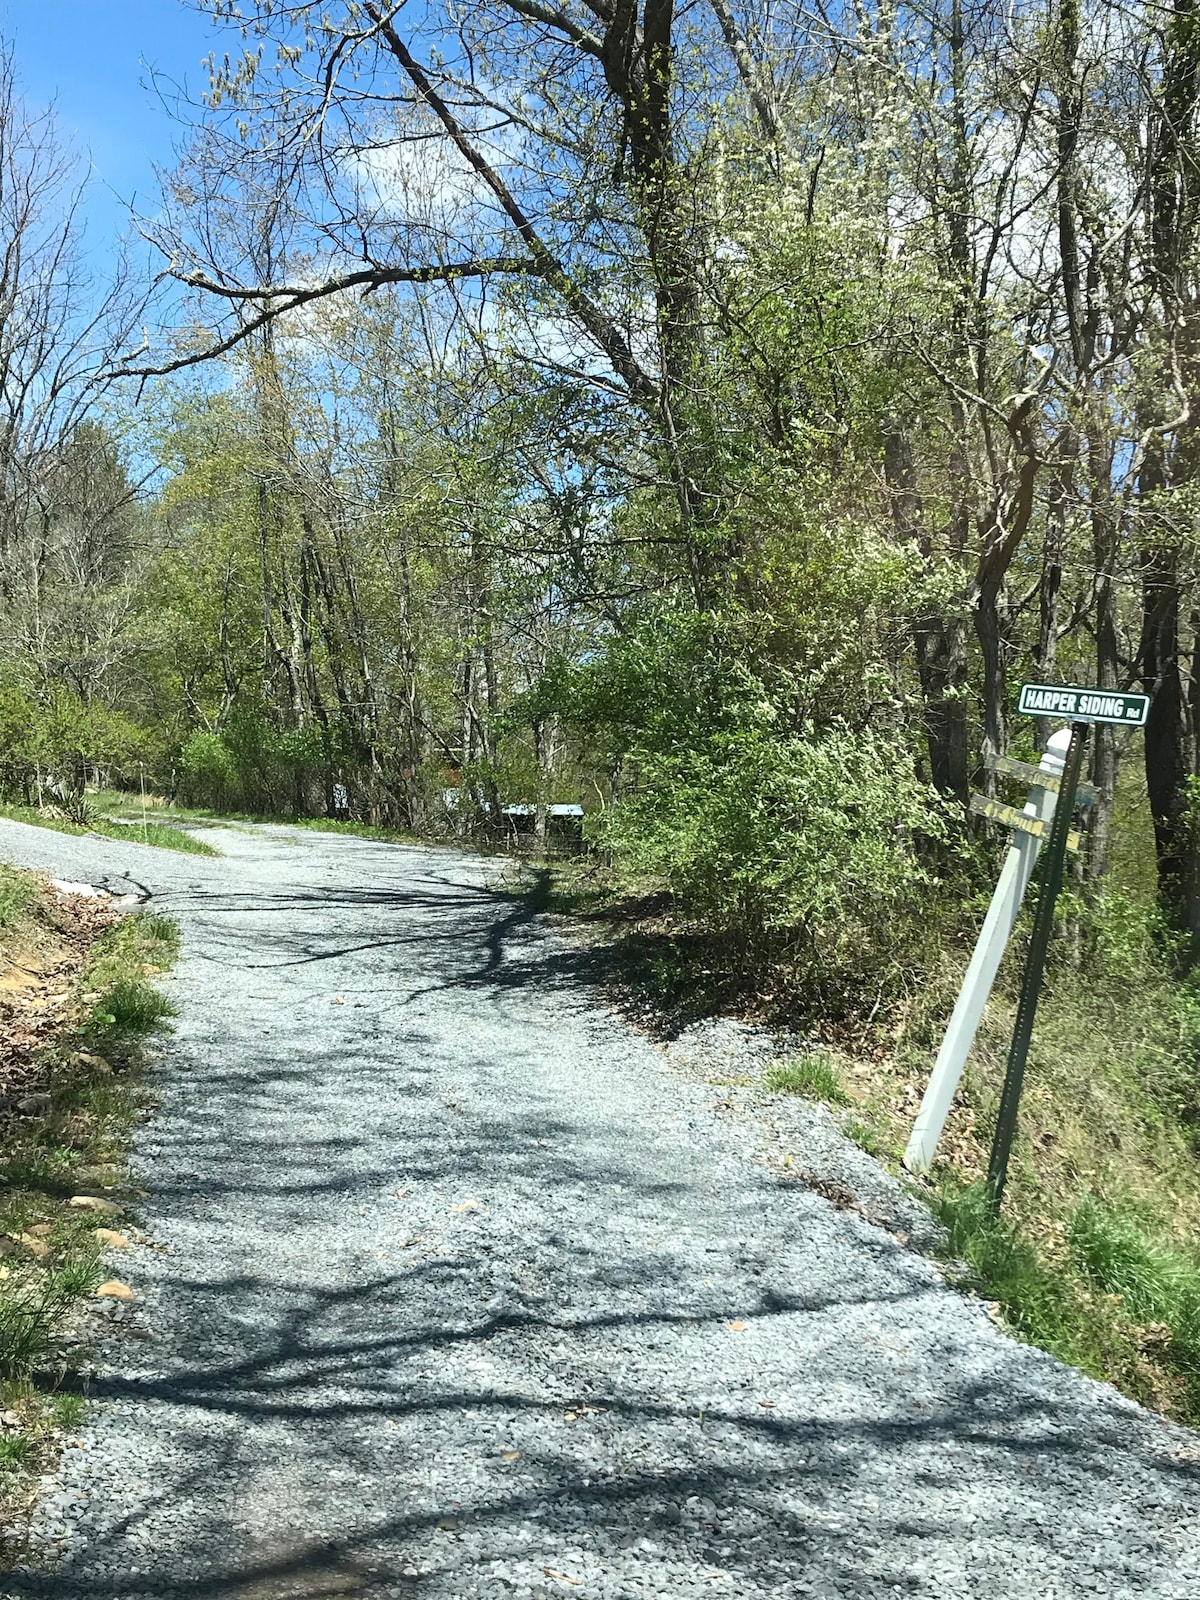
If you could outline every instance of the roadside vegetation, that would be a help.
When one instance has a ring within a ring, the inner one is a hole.
[[[78,836],[90,834],[193,854],[212,856],[221,854],[215,847],[185,830],[157,820],[143,820],[140,813],[121,820],[89,809],[83,822],[64,815],[55,808],[0,802],[0,816],[24,823]]]
[[[189,848],[202,853],[220,854],[216,849],[172,824],[185,823],[193,829],[232,823],[285,823],[305,830],[341,834],[388,843],[415,843],[417,837],[403,829],[348,818],[300,814],[288,815],[284,812],[251,812],[197,805],[187,805],[155,793],[148,793],[144,796],[119,792],[106,792],[96,796],[96,805],[108,819],[124,824],[140,838],[144,817],[148,817],[151,834],[158,827],[164,833],[180,834],[191,840]]]
[[[177,954],[177,932],[169,919],[144,914],[123,917],[96,901],[55,896],[40,877],[0,865],[0,1456],[0,1526],[13,1527],[32,1484],[83,1414],[82,1365],[90,1329],[83,1308],[108,1278],[120,1289],[116,1268],[132,1201],[123,1165],[129,1132],[149,1103],[142,1072],[144,1042],[170,1015],[172,1007],[153,982]]]

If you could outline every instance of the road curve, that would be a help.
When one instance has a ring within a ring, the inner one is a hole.
[[[858,1216],[778,1181],[755,1156],[753,1130],[713,1108],[713,1089],[679,1080],[651,1045],[598,1001],[532,902],[501,893],[475,858],[277,827],[220,831],[221,859],[195,858],[0,822],[0,857],[82,879],[133,877],[181,921],[185,953],[168,985],[180,1015],[156,1072],[161,1109],[139,1132],[133,1158],[150,1244],[121,1259],[138,1307],[102,1346],[87,1426],[45,1492],[34,1530],[39,1562],[0,1578],[3,1600],[238,1600],[517,1597],[785,1597],[1192,1600],[1200,1593],[1200,1451],[1197,1436],[1157,1421],[1110,1390],[1003,1336],[925,1260]]]

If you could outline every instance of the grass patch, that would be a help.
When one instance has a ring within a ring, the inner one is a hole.
[[[4,864],[0,864],[0,931],[7,931],[15,929],[28,919],[38,899],[35,881],[26,874]]]
[[[346,835],[385,843],[414,844],[419,842],[415,836],[403,831],[361,822],[326,818],[290,818],[290,825],[308,830]],[[281,822],[288,819],[272,819],[262,818],[256,820]]]
[[[38,1108],[0,1122],[0,1175],[6,1184],[0,1216],[0,1408],[16,1412],[20,1424],[0,1435],[0,1521],[11,1529],[26,1498],[28,1480],[51,1466],[62,1428],[72,1426],[82,1414],[82,1400],[62,1388],[80,1355],[62,1337],[77,1308],[108,1275],[94,1229],[109,1218],[67,1204],[72,1194],[102,1192],[121,1205],[124,1152],[129,1130],[149,1102],[141,1077],[140,1042],[169,1016],[172,1008],[150,980],[172,962],[179,946],[176,926],[160,915],[131,915],[105,927],[93,912],[55,902],[32,874],[21,874],[14,901],[24,908],[19,927],[0,928],[0,953],[18,957],[31,946],[67,984],[70,998],[23,1068],[22,1088],[35,1088]]]
[[[220,851],[182,829],[158,822],[149,822],[143,827],[140,818],[124,823],[100,816],[90,817],[86,824],[75,822],[65,817],[47,815],[35,807],[0,802],[0,817],[76,836],[97,835],[195,855],[218,856]]]
[[[102,1051],[155,1032],[175,1013],[172,1004],[148,979],[171,965],[178,952],[178,932],[171,920],[158,914],[129,916],[101,935],[93,947],[84,976],[84,994],[95,995],[85,1030],[93,1044]]]
[[[102,1031],[106,1038],[111,1034],[142,1036],[154,1031],[162,1022],[174,1015],[174,1008],[164,995],[143,979],[125,979],[113,984],[96,1004],[92,1012],[93,1030]]]
[[[903,1154],[903,1142],[897,1139],[890,1119],[873,1107],[868,1107],[864,1115],[847,1118],[842,1124],[843,1132],[865,1152],[894,1169],[898,1168]]]
[[[56,1332],[66,1305],[61,1295],[47,1283],[26,1283],[0,1293],[0,1379],[7,1381],[27,1380],[47,1362],[54,1347]]]
[[[934,1212],[946,1229],[946,1256],[962,1266],[962,1283],[1000,1305],[1008,1322],[1023,1337],[1088,1370],[1095,1371],[1081,1311],[1060,1272],[1041,1262],[1037,1251],[1015,1223],[1003,1216],[993,1217],[987,1204],[985,1187],[978,1183],[960,1188],[947,1181],[934,1203]]]
[[[981,1182],[963,1187],[946,1180],[933,1206],[948,1233],[944,1253],[958,1269],[958,1282],[997,1305],[1006,1324],[1021,1337],[1099,1379],[1112,1382],[1138,1401],[1194,1425],[1200,1423],[1200,1274],[1194,1254],[1177,1242],[1168,1245],[1155,1227],[1135,1218],[1128,1210],[1085,1197],[1076,1208],[1064,1234],[1052,1229],[1035,1238],[1014,1217],[990,1215]]]
[[[768,1070],[764,1080],[766,1088],[773,1092],[797,1095],[820,1101],[833,1106],[847,1106],[852,1101],[836,1065],[828,1055],[820,1052],[813,1052],[775,1065]]]
[[[24,1465],[28,1459],[32,1449],[32,1441],[22,1433],[9,1437],[0,1437],[0,1472],[10,1472]]]
[[[1075,1210],[1067,1239],[1074,1264],[1092,1288],[1116,1299],[1131,1328],[1131,1334],[1140,1351],[1162,1369],[1177,1376],[1181,1403],[1176,1408],[1187,1420],[1200,1423],[1200,1262],[1195,1251],[1169,1240],[1126,1209],[1104,1205],[1089,1197]]]

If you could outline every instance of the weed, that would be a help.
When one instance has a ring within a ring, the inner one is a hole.
[[[886,1124],[879,1116],[871,1115],[867,1117],[850,1117],[843,1124],[843,1132],[864,1151],[878,1159],[897,1160],[899,1152]]]
[[[86,1413],[86,1401],[82,1395],[70,1393],[55,1395],[51,1403],[51,1414],[54,1422],[57,1426],[68,1429],[78,1426]]]
[[[11,1471],[23,1464],[27,1459],[32,1448],[32,1441],[24,1435],[17,1434],[0,1438],[0,1471]]]
[[[765,1086],[772,1091],[803,1096],[833,1105],[847,1105],[851,1102],[835,1063],[825,1054],[813,1052],[779,1064],[769,1069],[765,1077]]]
[[[0,1168],[5,1182],[15,1188],[53,1190],[59,1187],[75,1166],[75,1156],[72,1149],[52,1143],[44,1145],[28,1145],[17,1148],[0,1159]]]
[[[8,929],[16,926],[28,915],[36,901],[37,892],[33,880],[8,866],[0,864],[0,929]]]
[[[100,1032],[139,1036],[152,1032],[175,1012],[169,1000],[150,984],[140,979],[123,979],[109,987],[96,1003],[92,1013],[92,1023]]]
[[[136,927],[139,937],[148,944],[160,946],[162,954],[175,955],[179,948],[179,932],[177,924],[169,917],[158,913],[143,912],[139,914],[136,920]]]
[[[62,1296],[52,1285],[44,1284],[40,1288],[26,1287],[0,1294],[0,1379],[15,1381],[27,1379],[45,1362],[53,1348],[55,1331],[64,1306]]]
[[[36,1220],[33,1207],[26,1197],[18,1195],[7,1201],[0,1215],[0,1234],[17,1235],[27,1230],[30,1223]]]
[[[58,1268],[50,1277],[46,1291],[53,1297],[64,1300],[81,1298],[90,1294],[103,1280],[104,1275],[97,1252],[74,1256]]]
[[[102,1081],[84,1083],[73,1087],[61,1097],[64,1104],[74,1106],[97,1117],[110,1118],[121,1124],[128,1123],[134,1117],[134,1109],[130,1106],[128,1092],[123,1085]]]

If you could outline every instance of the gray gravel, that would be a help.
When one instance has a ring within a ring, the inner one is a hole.
[[[1200,1456],[1195,1435],[1164,1425],[1108,1389],[1005,1337],[926,1260],[879,1227],[773,1175],[771,1118],[678,1068],[591,995],[569,946],[525,905],[490,888],[486,866],[464,856],[275,828],[222,832],[223,860],[195,859],[0,823],[0,855],[79,879],[130,873],[182,920],[186,953],[169,985],[181,1014],[158,1071],[162,1111],[140,1131],[134,1157],[150,1244],[119,1258],[138,1303],[101,1344],[90,1419],[42,1498],[29,1567],[0,1580],[5,1600],[278,1600],[295,1597],[838,1597],[1171,1597],[1200,1596]]]

